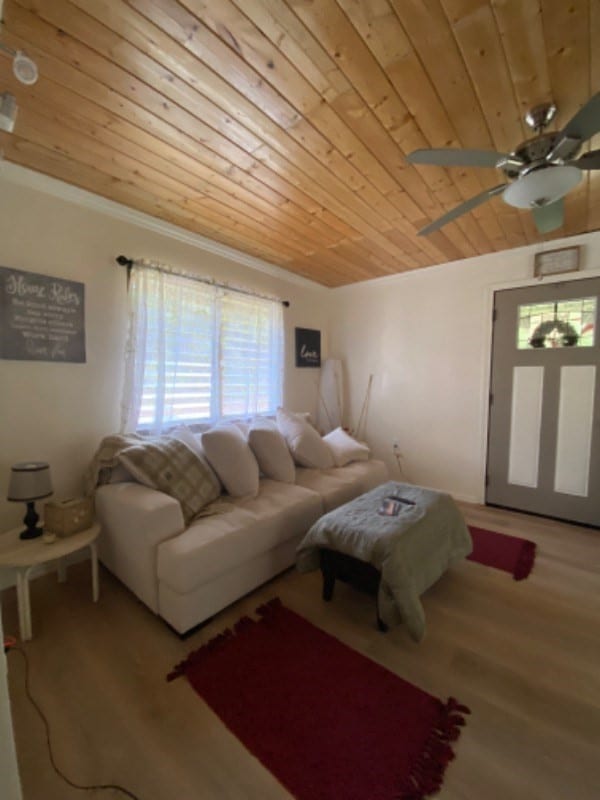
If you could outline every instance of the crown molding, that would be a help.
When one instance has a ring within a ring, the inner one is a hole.
[[[10,162],[2,160],[0,164],[0,180],[14,183],[90,209],[136,226],[146,229],[183,243],[225,258],[284,281],[308,288],[328,291],[327,287],[263,260],[145,213],[141,212],[78,187]],[[2,0],[0,0],[0,14],[2,6]]]

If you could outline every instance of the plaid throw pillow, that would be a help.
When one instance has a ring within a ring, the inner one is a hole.
[[[175,439],[163,439],[136,445],[125,449],[119,455],[119,459],[138,481],[173,497],[180,503],[186,525],[210,502],[216,499],[221,493],[221,484],[212,469],[202,457],[195,453],[184,443]]]

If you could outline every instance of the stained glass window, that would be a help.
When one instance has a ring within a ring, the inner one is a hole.
[[[588,297],[568,300],[523,305],[519,306],[518,319],[517,345],[519,349],[570,347],[589,347],[595,344],[595,336],[597,297]]]

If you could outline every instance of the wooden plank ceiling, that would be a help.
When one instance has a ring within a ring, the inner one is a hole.
[[[35,86],[23,86],[13,77],[10,58],[0,54],[0,90],[15,93],[19,108],[14,133],[0,133],[0,144],[5,158],[212,238],[331,287],[540,241],[529,212],[520,212],[496,198],[428,237],[417,237],[418,229],[465,199],[504,180],[496,169],[414,167],[404,157],[415,148],[457,146],[510,151],[530,135],[521,118],[528,108],[551,99],[558,105],[557,130],[600,88],[600,3],[596,0],[194,0],[5,0],[0,42],[26,52],[38,65],[40,76]],[[588,174],[566,200],[566,223],[554,236],[570,235],[600,228],[600,172]]]

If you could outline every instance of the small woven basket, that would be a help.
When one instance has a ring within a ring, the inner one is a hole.
[[[44,507],[44,530],[55,534],[59,537],[67,537],[92,526],[94,511],[93,500],[90,496],[81,498],[69,499],[62,501],[47,502]]]

